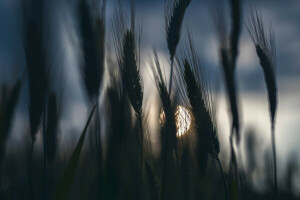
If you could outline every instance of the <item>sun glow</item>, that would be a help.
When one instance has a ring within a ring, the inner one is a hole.
[[[183,136],[184,134],[188,133],[189,130],[191,125],[191,116],[189,112],[185,107],[181,106],[177,106],[175,114],[176,125],[177,133],[177,137]],[[159,123],[162,125],[166,122],[165,115],[164,111],[163,110],[160,112]]]
[[[185,134],[189,131],[191,124],[191,117],[189,112],[185,107],[181,106],[177,106],[177,108],[175,114],[176,124],[177,132],[177,136],[181,136]]]

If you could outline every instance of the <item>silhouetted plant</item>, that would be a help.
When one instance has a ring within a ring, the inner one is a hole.
[[[21,88],[21,84],[20,80],[17,80],[11,88],[7,88],[9,87],[5,84],[4,84],[1,89],[0,104],[0,197],[2,193],[2,165],[5,152],[5,149],[6,143],[13,120],[13,118],[15,111],[19,98]]]
[[[232,17],[231,21],[232,21],[230,44],[228,47],[229,39],[227,33],[226,22],[224,14],[223,5],[218,5],[218,9],[215,17],[215,22],[218,34],[218,38],[220,43],[220,58],[222,66],[224,78],[227,90],[232,116],[232,127],[231,136],[232,138],[235,130],[237,141],[239,141],[240,135],[239,133],[240,127],[238,111],[238,106],[236,90],[236,85],[234,76],[234,72],[236,67],[236,61],[238,53],[238,45],[240,34],[240,23],[241,19],[240,12],[240,6],[239,0],[231,0]]]
[[[76,171],[78,167],[80,155],[85,138],[89,124],[92,118],[94,112],[97,107],[97,103],[93,108],[90,114],[83,131],[75,148],[65,170],[62,178],[56,190],[52,199],[56,200],[65,199],[67,198],[69,190],[73,181]]]
[[[106,153],[105,171],[105,175],[104,180],[105,180],[104,189],[104,199],[118,199],[122,197],[126,198],[133,194],[130,193],[130,191],[126,192],[125,188],[121,186],[127,184],[131,185],[133,178],[139,178],[137,177],[131,177],[133,172],[137,167],[138,160],[135,161],[135,168],[127,168],[131,165],[130,157],[131,152],[127,152],[131,149],[135,150],[135,143],[132,139],[130,131],[131,119],[128,114],[130,109],[129,104],[130,103],[126,100],[126,96],[122,93],[120,89],[121,85],[114,81],[111,86],[107,92],[110,108],[109,114],[110,124],[108,135],[108,141]],[[140,191],[135,191],[137,195]],[[139,181],[135,182],[139,184]],[[127,177],[127,180],[124,178]],[[139,190],[138,188],[135,189]]]
[[[29,103],[30,119],[31,135],[33,143],[36,139],[37,132],[41,119],[44,108],[45,98],[47,88],[48,80],[46,66],[44,40],[44,24],[42,11],[44,6],[43,2],[36,2],[33,0],[30,2],[32,7],[28,7],[26,11],[32,11],[24,15],[24,21],[25,33],[24,43],[26,56],[29,87],[30,100]]]
[[[87,0],[80,0],[78,7],[79,22],[80,32],[82,41],[83,64],[82,62],[83,70],[82,74],[89,97],[91,101],[95,101],[95,98],[98,97],[100,84],[101,84],[104,69],[105,43],[105,10],[106,0],[100,1],[102,3],[98,6],[98,2],[94,2],[94,17],[92,14],[89,4]],[[101,13],[100,9],[101,7]]]
[[[216,159],[218,163],[223,176],[224,186],[225,191],[227,196],[227,187],[226,185],[222,167],[219,160],[218,155],[220,151],[220,147],[218,137],[216,124],[215,111],[213,103],[212,96],[210,88],[205,71],[201,65],[199,57],[197,52],[193,44],[192,37],[189,31],[187,31],[187,35],[182,46],[183,46],[178,57],[178,63],[182,77],[184,78],[186,91],[187,101],[189,102],[193,116],[197,137],[197,157],[198,167],[202,176],[205,174],[207,165],[207,159],[208,152],[215,159]]]
[[[166,79],[163,67],[160,62],[156,51],[151,55],[150,72],[142,70],[140,50],[142,28],[136,24],[136,9],[134,0],[130,0],[131,10],[127,13],[124,1],[118,0],[112,14],[110,34],[116,51],[106,55],[106,24],[106,0],[79,0],[73,3],[66,2],[71,19],[71,29],[67,31],[68,41],[61,46],[74,47],[79,42],[81,57],[80,63],[82,83],[87,94],[87,107],[93,106],[85,126],[75,147],[62,153],[58,150],[59,124],[64,122],[63,130],[68,130],[69,120],[65,112],[73,102],[67,102],[62,106],[59,93],[52,87],[58,73],[52,77],[50,66],[55,66],[59,61],[48,52],[57,36],[65,38],[65,27],[60,31],[61,27],[51,26],[51,32],[47,28],[48,18],[54,13],[48,6],[49,1],[27,0],[21,2],[23,6],[24,45],[28,77],[30,152],[28,167],[29,178],[25,177],[27,168],[23,167],[27,152],[21,149],[7,146],[7,144],[15,145],[14,136],[10,139],[9,130],[28,131],[23,127],[11,127],[21,88],[21,83],[18,79],[13,85],[3,85],[0,98],[0,185],[0,199],[20,199],[29,194],[28,199],[52,198],[53,199],[156,199],[160,200],[193,199],[274,199],[273,181],[273,166],[274,170],[277,199],[297,199],[292,190],[292,184],[296,166],[295,156],[291,157],[285,179],[288,190],[277,192],[275,138],[275,122],[277,106],[277,98],[275,46],[273,34],[267,32],[257,11],[253,11],[246,25],[253,41],[264,72],[268,93],[272,131],[273,158],[274,164],[270,163],[271,153],[265,157],[265,165],[263,169],[257,164],[254,149],[259,146],[248,133],[246,140],[248,171],[243,168],[243,157],[244,153],[236,154],[234,147],[234,137],[239,142],[241,135],[237,89],[235,78],[241,32],[242,0],[228,0],[231,11],[231,28],[227,27],[222,2],[218,2],[215,19],[219,40],[219,55],[232,119],[230,139],[230,164],[228,171],[224,171],[219,158],[220,152],[215,106],[209,79],[205,69],[202,64],[190,32],[183,39],[181,33],[184,16],[192,0],[165,0],[165,32],[171,68],[170,80]],[[150,74],[158,93],[160,103],[147,102],[143,85],[143,78]],[[253,177],[262,174],[266,179],[266,190],[258,192],[250,183],[254,183]],[[33,157],[33,146],[40,143],[39,132],[43,133],[44,156],[38,147]],[[84,139],[88,133],[90,140],[85,149]],[[72,88],[65,93],[74,98]],[[44,184],[37,184],[44,176]],[[159,110],[159,116],[152,116]],[[59,80],[55,85],[61,87]],[[152,106],[145,107],[144,102]],[[73,20],[73,13],[78,17]],[[69,145],[63,142],[62,147]],[[71,129],[69,133],[77,133]],[[25,187],[29,180],[29,188]],[[56,32],[55,36],[47,37]],[[23,117],[22,112],[16,112]],[[10,151],[5,154],[7,147]],[[76,44],[70,45],[70,41]],[[150,127],[154,124],[159,126]]]
[[[236,62],[238,54],[239,39],[241,30],[241,11],[240,0],[230,0],[231,12],[231,34],[230,39],[227,35],[226,21],[225,18],[223,4],[217,5],[217,12],[215,18],[215,22],[218,34],[220,46],[219,47],[219,55],[222,66],[223,74],[225,82],[231,110],[232,122],[231,132],[230,139],[231,152],[230,173],[231,184],[230,188],[230,192],[231,198],[238,198],[237,186],[238,176],[239,176],[236,157],[233,145],[233,140],[234,132],[238,143],[240,139],[240,127],[237,94],[236,89],[237,85],[235,81],[235,76]]]
[[[118,9],[117,13],[113,16],[112,25],[114,41],[117,54],[118,62],[120,69],[121,77],[123,88],[123,92],[128,96],[130,103],[134,110],[136,115],[139,127],[140,143],[140,160],[142,173],[143,175],[143,156],[144,150],[143,146],[144,140],[143,131],[142,115],[143,93],[142,78],[140,72],[140,68],[139,64],[140,62],[138,44],[135,42],[140,40],[136,38],[135,27],[135,7],[133,0],[131,2],[131,21],[130,28],[127,28],[127,24],[124,20],[123,4],[119,1],[116,9]],[[139,33],[139,38],[141,37],[141,29]],[[143,184],[141,182],[141,187]],[[117,37],[123,38],[121,39]]]
[[[28,77],[29,89],[29,114],[30,122],[31,144],[31,149],[28,168],[29,172],[29,184],[30,190],[29,195],[33,195],[33,186],[32,177],[33,169],[32,162],[34,143],[35,143],[39,125],[40,125],[42,118],[45,122],[45,114],[46,101],[48,82],[48,71],[46,67],[46,50],[45,45],[46,35],[45,33],[47,29],[46,24],[45,1],[30,0],[23,2],[23,15],[24,37],[24,46],[26,57],[27,73]],[[44,178],[44,192],[46,189],[46,146],[44,146]],[[43,122],[43,134],[45,134],[45,124]],[[46,144],[45,140],[43,144]]]
[[[173,191],[177,191],[177,186],[178,188],[176,177],[177,179],[176,172],[176,165],[178,157],[177,148],[176,128],[175,119],[175,115],[174,108],[172,104],[171,99],[166,87],[165,81],[162,74],[161,67],[157,54],[156,50],[154,50],[154,63],[151,63],[151,67],[154,78],[154,81],[159,94],[163,110],[165,117],[165,123],[162,124],[161,131],[161,151],[162,169],[163,167],[162,174],[162,188],[161,193],[162,199],[179,198]]]
[[[165,27],[166,37],[169,53],[170,55],[171,67],[169,85],[169,92],[171,95],[173,70],[174,58],[176,51],[180,38],[181,33],[181,29],[185,13],[187,8],[191,2],[191,0],[166,0],[165,11]]]
[[[231,46],[230,45],[231,52],[231,56],[233,68],[235,68],[238,54],[238,50],[239,38],[241,30],[241,1],[239,0],[230,0],[231,10],[231,27],[231,34],[230,38]]]
[[[275,192],[277,196],[278,191],[277,186],[277,177],[276,154],[275,131],[275,122],[277,106],[277,92],[276,71],[276,49],[274,37],[274,33],[270,29],[268,34],[263,22],[261,15],[257,10],[252,10],[247,24],[247,28],[252,40],[255,45],[257,55],[260,61],[260,64],[263,70],[268,93],[269,107],[270,111],[271,125],[272,146],[273,154],[274,174]]]

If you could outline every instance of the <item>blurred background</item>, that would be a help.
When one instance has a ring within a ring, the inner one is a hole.
[[[300,1],[289,0],[285,1],[275,0],[245,0],[242,4],[242,13],[244,21],[248,19],[250,8],[255,7],[261,11],[265,23],[274,29],[277,54],[277,65],[276,72],[278,83],[278,108],[276,120],[276,138],[279,187],[285,187],[284,179],[291,159],[298,166],[300,159],[300,133],[300,67],[300,28],[299,24],[300,16]],[[49,47],[50,57],[54,58],[51,67],[56,70],[55,79],[63,81],[54,81],[56,90],[61,92],[63,104],[59,129],[59,152],[63,154],[71,149],[71,144],[77,141],[90,111],[80,74],[80,51],[77,18],[75,9],[77,1],[59,0],[53,0],[49,5],[50,14],[49,19]],[[255,52],[255,48],[246,29],[243,25],[239,49],[236,77],[241,123],[241,134],[242,141],[239,148],[241,151],[239,157],[242,164],[247,165],[246,152],[246,138],[250,132],[255,135],[255,152],[257,152],[257,168],[253,176],[255,187],[259,190],[263,190],[265,152],[271,151],[271,142],[270,121],[267,92],[261,67]],[[230,109],[228,105],[218,53],[218,39],[212,15],[212,8],[218,1],[193,0],[184,19],[183,31],[189,28],[193,35],[196,47],[200,54],[201,63],[208,72],[216,105],[218,130],[221,149],[220,159],[224,166],[225,172],[228,168],[230,153],[229,141],[230,127]],[[165,73],[169,73],[169,59],[164,28],[164,2],[160,0],[136,0],[136,20],[142,26],[141,51],[141,68],[144,84],[144,105],[150,109],[149,125],[151,130],[156,130],[158,125],[157,117],[159,113],[156,107],[159,101],[158,96],[149,68],[150,57],[154,46],[157,50]],[[15,9],[16,1],[0,0],[0,84],[9,83],[16,78],[22,78],[26,72],[25,56],[22,44],[22,34],[20,30],[20,18]],[[29,130],[28,107],[28,86],[25,80],[14,118],[12,127],[6,147],[6,157],[23,146]],[[106,20],[107,36],[106,44],[107,56],[115,59],[114,48],[112,39],[111,20],[116,0],[108,0]],[[300,172],[298,167],[292,178],[294,192],[300,196]],[[38,133],[37,140],[37,146],[42,149],[42,136]],[[152,142],[156,143],[157,137],[153,131]],[[124,1],[125,7],[129,9],[129,2]],[[102,130],[102,137],[105,138],[105,132]],[[105,80],[101,87],[106,87]],[[100,128],[105,131],[105,125]],[[227,7],[227,1],[223,1]],[[106,73],[104,79],[108,78]]]

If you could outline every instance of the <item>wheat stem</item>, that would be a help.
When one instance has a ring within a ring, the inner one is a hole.
[[[143,133],[142,118],[142,116],[140,114],[136,117],[138,117],[138,121],[140,130],[140,150],[141,156],[140,154],[141,158],[140,157],[141,161],[141,177],[142,175],[141,184],[142,189],[141,187],[141,189],[142,195],[144,191],[143,184],[143,161],[144,163],[143,156],[143,139],[144,141]]]
[[[44,162],[43,160],[44,174],[43,193],[44,197],[43,195],[44,200],[48,199],[47,198],[47,144],[46,121],[47,102],[47,98],[45,98],[44,110],[43,117],[43,133],[44,153]],[[46,92],[46,96],[48,96],[47,94],[47,90]]]
[[[226,200],[229,200],[227,188],[227,186],[224,174],[221,163],[220,162],[219,158],[216,158],[218,164],[221,172],[224,186],[224,188],[226,196]]]
[[[169,88],[169,94],[171,98],[172,81],[173,70],[174,62],[174,57],[171,57],[171,69],[170,73]]]
[[[275,134],[275,127],[273,122],[272,121],[271,129],[272,145],[273,158],[274,172],[274,176],[275,192],[275,198],[277,199],[278,194],[277,181],[277,166],[276,162],[277,164],[276,153],[276,149]]]
[[[43,148],[44,152],[44,158],[43,162],[44,172],[43,171],[44,175],[43,190],[43,196],[44,200],[46,200],[47,196],[47,149],[46,132],[46,103],[44,106],[45,108],[43,116],[43,136],[44,150]]]
[[[275,43],[274,34],[270,28],[269,33],[267,33],[267,30],[264,25],[261,14],[255,9],[251,11],[251,15],[248,23],[247,28],[252,40],[255,45],[257,55],[260,61],[260,64],[262,68],[264,73],[265,81],[268,93],[269,106],[271,122],[271,130],[272,146],[273,156],[274,172],[274,176],[275,194],[277,199],[277,191],[278,193],[277,184],[277,176],[276,155],[275,132],[275,120],[278,100],[277,99],[278,94],[277,90],[277,86],[275,70],[276,64],[276,47]]]
[[[33,156],[34,144],[34,140],[31,140],[30,149],[29,155],[28,172],[29,178],[28,176],[29,185],[28,183],[29,189],[29,199],[33,199],[34,196],[33,191],[34,191],[33,186],[33,175],[32,177],[33,171]]]

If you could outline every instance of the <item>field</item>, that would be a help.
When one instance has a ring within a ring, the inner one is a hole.
[[[218,52],[215,58],[218,62],[220,82],[216,84],[199,52],[208,50],[200,49],[197,41],[201,36],[185,17],[197,0],[162,0],[159,5],[163,6],[162,37],[165,54],[153,44],[150,51],[143,48],[142,44],[150,29],[137,14],[143,1],[127,0],[85,0],[69,1],[26,0],[13,2],[13,15],[16,22],[15,34],[11,38],[20,44],[19,49],[13,54],[12,75],[0,81],[0,199],[107,199],[186,200],[203,199],[299,199],[294,179],[298,170],[298,158],[292,156],[286,167],[285,175],[279,167],[276,124],[281,118],[278,113],[280,99],[277,74],[278,63],[276,34],[265,15],[255,3],[245,12],[244,6],[245,2],[241,0],[207,1],[210,15],[206,16],[213,23]],[[242,127],[248,117],[243,116],[238,78],[239,56],[246,50],[241,47],[244,39],[242,32],[248,36],[263,81],[265,110],[254,108],[257,113],[265,112],[269,115],[266,125],[271,142],[266,151],[257,151],[263,141],[257,135],[255,127],[246,130]],[[224,101],[221,109],[218,103],[220,92],[219,87],[224,90]],[[225,114],[228,120],[219,117],[217,109],[229,110]],[[225,120],[229,129],[229,137],[223,136]],[[66,128],[70,119],[77,128]],[[2,47],[6,51],[16,46],[12,44]],[[77,90],[82,94],[80,98],[70,91]],[[73,84],[66,84],[68,77],[74,78]],[[1,69],[6,74],[5,62],[1,62]],[[263,157],[263,163],[258,162],[258,156]],[[223,128],[219,128],[221,120]]]

